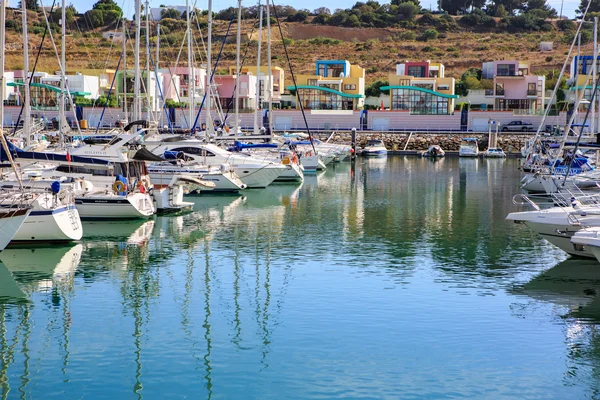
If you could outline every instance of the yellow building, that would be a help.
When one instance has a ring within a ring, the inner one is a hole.
[[[423,62],[407,62],[396,65],[396,75],[389,75],[389,86],[381,86],[381,90],[390,90],[390,109],[408,111],[412,114],[439,115],[445,115],[452,114],[454,109],[454,99],[459,97],[454,94],[455,86],[454,78],[446,78],[444,64],[427,61]]]
[[[285,86],[284,78],[285,76],[283,68],[276,66],[271,66],[271,74],[273,78],[272,87],[272,101],[275,103],[280,103],[282,94],[282,90]],[[268,66],[261,66],[259,70],[259,74],[256,73],[258,67],[254,66],[242,66],[240,73],[242,75],[250,75],[259,76],[260,82],[260,95],[263,101],[266,94],[265,89],[264,89],[267,82],[268,70]],[[234,66],[229,68],[229,75],[236,75],[236,67]]]
[[[316,75],[296,75],[297,90],[296,94],[297,102],[296,108],[299,108],[298,99],[302,100],[303,109],[330,110],[355,110],[364,107],[365,77],[365,71],[361,66],[351,65],[347,60],[318,60],[316,64]],[[296,86],[288,86],[286,90],[295,90]]]

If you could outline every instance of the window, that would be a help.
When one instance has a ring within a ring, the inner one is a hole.
[[[529,83],[528,86],[527,94],[528,96],[532,96],[537,95],[536,84],[534,83]]]
[[[515,76],[515,65],[513,64],[498,64],[497,69],[497,75],[500,76]]]
[[[423,66],[409,66],[408,69],[408,74],[409,76],[418,77],[425,77],[425,69],[427,69]]]
[[[392,109],[410,111],[411,114],[436,115],[448,115],[452,110],[449,109],[450,101],[443,97],[433,94],[410,89],[391,89],[392,101]]]
[[[311,86],[317,86],[317,84],[318,80],[316,79],[309,79],[307,82],[308,85]]]
[[[401,86],[410,86],[411,82],[410,80],[406,79],[402,79],[401,81],[400,79],[398,85]]]
[[[433,90],[433,84],[415,84],[412,86],[425,89],[429,90]]]
[[[449,90],[449,85],[445,85],[445,84],[443,85],[438,85],[437,89],[440,90]]]
[[[192,147],[183,147],[179,148],[175,148],[170,151],[178,152],[182,152],[187,154],[205,156],[209,157],[213,157],[216,155],[211,152],[200,148]]]
[[[345,84],[344,86],[344,90],[356,90],[356,85],[354,84]]]
[[[352,110],[354,105],[353,99],[325,91],[316,89],[299,89],[299,97],[303,103],[303,107],[306,109],[327,110]]]
[[[504,88],[504,84],[502,83],[496,83],[496,95],[504,95],[505,93]]]

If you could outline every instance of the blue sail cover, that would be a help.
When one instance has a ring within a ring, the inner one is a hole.
[[[234,146],[229,149],[231,151],[238,151],[238,152],[244,149],[259,148],[278,148],[278,144],[266,143],[254,144],[248,143],[244,143],[236,140]]]
[[[107,165],[111,164],[110,161],[94,158],[70,155],[70,162],[67,158],[66,154],[24,151],[16,146],[14,144],[7,140],[9,150],[14,160],[25,160],[42,161],[58,163],[77,163],[101,165]],[[8,156],[3,146],[0,146],[0,162],[8,162]]]

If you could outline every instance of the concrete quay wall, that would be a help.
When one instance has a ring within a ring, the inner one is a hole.
[[[469,137],[478,139],[480,150],[485,150],[488,146],[488,134],[481,134],[465,132],[459,133],[414,133],[411,135],[407,133],[371,132],[357,132],[357,147],[363,147],[369,139],[376,139],[383,140],[388,150],[396,151],[405,149],[405,146],[407,151],[419,151],[426,150],[432,145],[439,145],[444,151],[458,151],[462,138]],[[533,137],[535,133],[523,134],[513,134],[499,133],[498,138],[498,146],[502,148],[506,153],[520,153],[525,141]],[[351,132],[335,132],[329,141],[330,143],[351,144]],[[325,139],[330,135],[318,135],[321,139]],[[408,147],[406,144],[410,136]]]

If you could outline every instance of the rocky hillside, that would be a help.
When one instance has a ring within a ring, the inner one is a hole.
[[[458,78],[470,67],[480,68],[483,61],[499,59],[517,59],[532,62],[534,72],[560,69],[573,36],[572,26],[554,21],[544,31],[512,32],[499,26],[490,29],[462,24],[457,17],[444,16],[444,23],[440,25],[439,17],[426,14],[429,22],[420,24],[418,17],[415,23],[407,27],[371,28],[352,28],[315,24],[309,19],[303,22],[282,22],[281,27],[295,73],[308,73],[314,70],[314,64],[317,59],[346,59],[367,69],[367,85],[394,73],[396,63],[406,60],[436,60],[446,64],[446,74]],[[103,33],[115,30],[115,26],[92,29],[86,28],[84,15],[78,15],[70,25],[67,41],[69,70],[87,71],[92,69],[115,68],[121,51],[121,42],[103,38]],[[167,60],[174,67],[180,51],[185,22],[177,19],[162,19],[161,24],[161,65]],[[7,69],[19,69],[23,67],[20,15],[9,10],[7,21]],[[29,21],[31,66],[42,40],[45,23],[41,13],[29,12]],[[245,22],[243,26],[244,48],[250,45],[246,63],[255,64],[258,35],[254,22]],[[51,72],[58,68],[57,58],[49,38],[45,37],[37,70]],[[289,78],[289,72],[279,28],[273,25],[272,58],[274,64],[285,68]],[[224,73],[235,61],[235,24],[233,24],[217,72]],[[213,29],[215,40],[212,54],[217,55],[228,26],[228,21],[216,20]],[[199,20],[194,37],[199,50],[206,39],[206,16]],[[554,42],[553,51],[539,52],[541,41]],[[133,49],[131,41],[128,45],[128,65],[131,69]],[[54,40],[60,45],[57,25],[52,23]],[[183,51],[178,65],[185,65],[186,55]],[[582,51],[591,53],[591,44],[587,43]],[[157,42],[154,33],[151,37],[152,47]],[[266,56],[266,49],[263,45],[263,61]],[[155,32],[154,22],[150,31]],[[197,59],[204,56],[197,52]],[[267,41],[265,29],[263,39]]]

